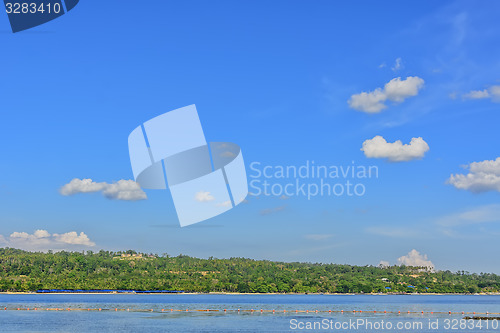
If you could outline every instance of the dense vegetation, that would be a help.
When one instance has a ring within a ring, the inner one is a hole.
[[[196,292],[231,292],[266,293],[272,292],[287,293],[368,293],[372,292],[429,293],[459,293],[500,292],[500,276],[493,274],[470,274],[466,272],[455,272],[445,271],[431,272],[422,268],[399,266],[381,268],[370,266],[361,267],[348,265],[274,262],[240,258],[222,259],[198,259],[183,255],[175,257],[137,254],[133,251],[119,252],[101,251],[97,253],[63,252],[52,253],[30,252],[10,248],[0,249],[0,291],[35,291],[39,289],[88,289],[177,290]]]

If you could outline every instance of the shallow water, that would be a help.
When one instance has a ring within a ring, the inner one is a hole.
[[[301,331],[312,331],[308,327],[323,331],[387,332],[394,331],[433,332],[453,331],[458,332],[500,332],[499,322],[487,321],[463,321],[461,312],[500,313],[500,296],[492,295],[280,295],[212,295],[173,294],[151,295],[115,294],[97,295],[63,294],[0,294],[0,309],[6,308],[10,310],[0,310],[0,331],[5,332],[209,332],[278,332]],[[46,308],[73,309],[47,312]],[[197,311],[203,309],[219,310],[207,312]],[[16,309],[30,308],[30,312]],[[183,310],[170,312],[170,309]],[[74,309],[92,309],[80,311]]]

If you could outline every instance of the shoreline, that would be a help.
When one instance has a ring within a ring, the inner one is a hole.
[[[363,295],[376,296],[425,296],[425,295],[432,296],[499,296],[500,293],[479,293],[475,294],[461,293],[248,293],[226,292],[210,292],[206,293],[200,292],[156,293],[116,292],[0,292],[0,295],[253,295],[257,296],[272,295],[316,295],[339,296],[359,296]]]

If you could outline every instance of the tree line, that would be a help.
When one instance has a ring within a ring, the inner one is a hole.
[[[215,258],[201,259],[183,255],[173,257],[168,255],[139,254],[132,250],[121,252],[104,251],[94,252],[31,252],[9,248],[0,248],[0,291],[19,292],[36,291],[40,289],[51,289],[88,290],[95,289],[134,290],[173,290],[189,292],[289,293],[463,293],[500,292],[500,276],[495,274],[442,271],[431,271],[423,267],[399,266],[382,267],[335,264],[289,262],[278,262],[240,258],[219,259]]]

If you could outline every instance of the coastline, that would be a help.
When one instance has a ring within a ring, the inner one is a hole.
[[[226,292],[210,292],[206,293],[200,292],[189,292],[167,293],[147,293],[125,292],[50,292],[0,292],[0,295],[75,295],[254,295],[258,296],[269,295],[317,295],[340,296],[356,296],[360,295],[383,296],[414,296],[418,295],[441,296],[450,296],[454,295],[461,296],[488,296],[490,295],[499,296],[500,293],[478,293],[474,294],[466,293],[248,293]]]

